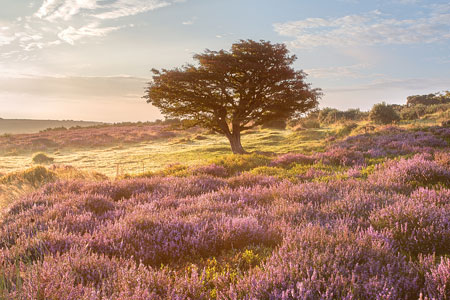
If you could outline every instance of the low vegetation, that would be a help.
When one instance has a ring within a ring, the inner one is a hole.
[[[33,163],[38,164],[48,164],[53,162],[54,160],[55,159],[51,157],[44,153],[40,152],[33,155],[32,159]]]
[[[450,128],[439,126],[409,128],[396,126],[376,127],[365,133],[363,123],[355,121],[355,125],[325,130],[311,129],[297,131],[262,130],[243,136],[257,149],[284,149],[289,142],[303,140],[312,145],[326,136],[330,139],[310,152],[306,146],[299,151],[277,154],[269,151],[242,155],[205,156],[202,163],[191,164],[177,163],[158,170],[122,175],[121,179],[113,180],[84,176],[63,175],[62,167],[37,167],[24,173],[7,174],[0,178],[2,185],[36,180],[38,189],[9,204],[0,222],[0,298],[15,299],[351,299],[448,299],[450,295],[450,201]],[[208,139],[196,140],[207,150],[214,136],[206,135]],[[78,173],[75,169],[68,167],[68,173]]]
[[[179,130],[182,128],[180,122],[173,125],[167,124],[150,123],[132,124],[106,125],[100,125],[92,127],[75,127],[68,129],[47,130],[32,134],[4,135],[0,135],[0,154],[12,156],[21,154],[25,154],[42,151],[47,152],[53,151],[104,148],[119,144],[130,145],[175,137],[177,134],[172,129]]]
[[[0,176],[0,299],[302,299],[450,299],[450,135],[448,103],[433,101],[441,95],[413,100],[405,106],[380,104],[372,110],[381,112],[381,117],[394,113],[397,117],[379,123],[373,113],[356,110],[341,111],[327,108],[314,111],[287,123],[274,121],[249,131],[242,136],[244,148],[252,153],[231,155],[228,138],[197,128],[183,130],[186,121],[176,119],[139,124],[101,125],[89,128],[54,129],[31,135],[6,135],[1,137]],[[42,148],[34,145],[43,139]]]

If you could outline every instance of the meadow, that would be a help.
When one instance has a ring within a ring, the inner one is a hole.
[[[243,145],[250,154],[230,155],[227,141],[222,137],[200,129],[185,130],[164,125],[136,125],[50,131],[29,135],[3,137],[0,150],[0,193],[3,197],[3,208],[0,223],[0,299],[450,299],[450,128],[432,119],[392,126],[371,126],[365,121],[299,129],[258,129],[243,135]],[[34,151],[43,151],[55,160],[51,164],[43,166],[31,163]],[[34,139],[53,141],[36,149]]]

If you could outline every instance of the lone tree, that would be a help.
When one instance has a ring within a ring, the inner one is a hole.
[[[321,94],[320,89],[313,89],[304,81],[306,74],[302,71],[296,71],[291,66],[296,59],[296,55],[291,55],[284,44],[273,44],[265,41],[241,40],[231,46],[230,51],[223,50],[217,51],[206,50],[201,54],[197,54],[193,57],[197,64],[188,64],[182,67],[169,70],[165,69],[160,70],[152,69],[153,81],[149,82],[144,97],[148,102],[160,109],[163,114],[169,117],[191,120],[190,124],[204,127],[226,136],[230,143],[233,153],[240,154],[246,153],[241,144],[241,132],[273,120],[286,119],[305,112],[316,107]]]

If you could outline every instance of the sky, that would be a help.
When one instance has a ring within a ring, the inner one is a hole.
[[[308,73],[307,81],[315,88],[321,88],[324,94],[319,106],[342,109],[357,108],[368,110],[377,102],[404,104],[408,95],[433,93],[450,89],[450,1],[400,0],[196,0],[0,0],[0,118],[13,118],[90,120],[107,122],[150,121],[162,117],[157,109],[146,103],[142,97],[147,83],[151,78],[151,68],[173,68],[192,62],[192,56],[205,50],[229,49],[231,44],[242,39],[264,40],[276,43],[285,43],[290,51],[298,57],[293,67]]]

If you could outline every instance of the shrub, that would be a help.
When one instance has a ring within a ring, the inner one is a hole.
[[[300,128],[309,129],[315,129],[320,128],[320,123],[318,120],[314,119],[303,119],[299,121],[299,124]]]
[[[281,178],[285,176],[286,174],[286,170],[282,168],[278,167],[264,166],[262,167],[257,167],[251,170],[250,173],[252,174],[270,176],[279,177]]]
[[[24,171],[11,173],[4,176],[0,178],[0,183],[8,184],[15,183],[15,184],[19,183],[23,183],[30,184],[34,186],[37,186],[56,180],[57,176],[55,172],[51,171],[46,168],[42,166],[37,166],[32,168],[31,168]]]
[[[384,103],[375,104],[371,110],[369,114],[369,117],[371,121],[377,124],[390,124],[399,120],[400,118],[392,107],[383,102]]]
[[[332,108],[324,108],[319,112],[318,119],[322,124],[331,124],[339,122],[355,121],[359,121],[364,119],[368,116],[366,112],[362,112],[358,109],[349,109],[346,111],[342,111]]]
[[[54,158],[48,156],[47,154],[41,152],[33,155],[32,159],[33,163],[40,164],[45,164],[52,163],[54,160]]]
[[[379,211],[373,213],[370,219],[373,227],[381,232],[384,236],[392,241],[394,246],[399,248],[401,252],[406,252],[411,255],[416,256],[420,254],[428,254],[435,253],[439,255],[446,255],[450,254],[450,250],[448,246],[450,243],[450,213],[447,208],[438,206],[432,201],[423,200],[423,195],[421,201],[417,201],[413,198],[401,200]]]
[[[340,128],[339,129],[336,134],[338,137],[342,137],[347,136],[355,129],[358,127],[358,124],[354,122],[347,122]]]
[[[203,174],[210,175],[218,177],[227,177],[228,175],[226,168],[220,165],[212,164],[209,165],[199,166],[193,168],[192,173],[195,175]]]
[[[227,170],[230,175],[236,174],[245,171],[247,171],[259,166],[264,166],[268,164],[270,160],[267,156],[259,154],[249,154],[239,155],[232,154],[226,155],[212,160],[211,163],[219,166],[223,166]]]
[[[269,165],[271,166],[288,167],[295,163],[296,164],[305,164],[309,165],[314,163],[315,159],[309,156],[299,153],[288,153],[279,156],[272,160],[270,164]]]
[[[277,129],[282,130],[286,129],[287,124],[286,120],[280,119],[276,119],[278,120],[271,120],[266,123],[263,124],[262,127],[263,128]]]
[[[331,148],[327,151],[322,153],[317,153],[315,156],[316,159],[326,164],[346,166],[350,166],[359,165],[363,164],[365,160],[362,152],[348,149],[344,148],[334,147],[336,148]]]
[[[369,175],[368,179],[370,182],[394,188],[404,188],[409,185],[410,187],[421,186],[430,186],[438,184],[450,185],[450,170],[449,170],[433,161],[428,159],[427,155],[417,155],[409,159],[405,159],[403,158],[397,161],[393,160],[388,161],[384,164],[379,166],[378,167],[373,174]]]

